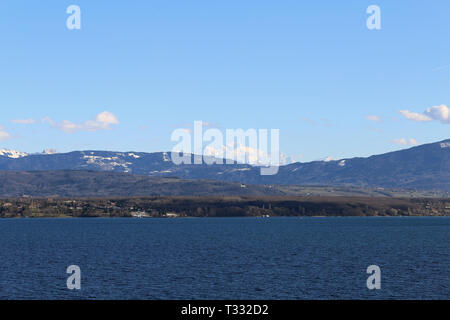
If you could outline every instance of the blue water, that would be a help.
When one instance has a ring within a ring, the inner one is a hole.
[[[267,219],[239,218],[203,219],[0,219],[0,299],[450,299],[450,218],[273,218]],[[382,271],[382,290],[370,292],[366,286],[366,268],[374,264],[380,266]],[[82,271],[82,290],[71,291],[66,288],[66,268],[70,265],[79,265]]]

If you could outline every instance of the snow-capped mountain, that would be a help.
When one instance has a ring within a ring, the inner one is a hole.
[[[2,156],[15,159],[25,157],[29,155],[26,153],[14,150],[4,149],[0,149],[0,156]]]
[[[433,189],[450,191],[450,139],[407,149],[366,158],[356,158],[325,161],[317,161],[306,163],[296,163],[280,167],[278,174],[271,176],[261,176],[259,167],[243,164],[223,164],[177,165],[172,162],[170,153],[163,152],[155,153],[92,151],[79,151],[67,153],[45,154],[28,154],[11,151],[0,151],[0,170],[28,171],[81,170],[119,172],[154,177],[177,177],[183,179],[203,179],[245,183],[250,184],[312,185],[372,187],[414,189]]]
[[[10,158],[15,159],[26,157],[32,155],[50,155],[57,154],[57,151],[54,149],[46,149],[41,153],[33,153],[31,154],[15,150],[5,149],[0,149],[0,156],[6,157]]]

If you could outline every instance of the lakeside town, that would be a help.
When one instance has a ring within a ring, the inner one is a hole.
[[[237,196],[233,197],[146,197],[94,199],[29,198],[0,199],[0,218],[31,217],[37,218],[50,217],[110,217],[151,218],[206,217],[260,217],[283,216],[450,216],[450,199],[426,199],[351,197],[268,197]]]

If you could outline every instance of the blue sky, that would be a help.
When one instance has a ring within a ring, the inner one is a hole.
[[[432,5],[423,1],[300,1],[296,0],[158,1],[38,1],[4,0],[0,3],[0,141],[0,147],[32,152],[53,148],[61,152],[86,149],[149,152],[171,150],[175,143],[169,139],[173,130],[193,124],[194,120],[203,120],[221,129],[248,128],[280,129],[281,152],[295,156],[302,155],[301,161],[370,155],[405,148],[414,143],[427,143],[449,138],[450,124],[444,113],[450,102],[450,22],[448,18],[450,2],[435,0]],[[381,30],[370,30],[366,27],[367,7],[373,3],[381,8]],[[68,30],[66,8],[73,3],[81,8],[81,30]],[[95,117],[106,110],[113,122],[98,122]],[[64,122],[74,126],[74,130],[63,130]]]

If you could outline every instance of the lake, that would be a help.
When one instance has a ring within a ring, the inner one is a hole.
[[[0,299],[245,299],[450,299],[450,217],[391,217],[385,218],[222,218],[158,219],[0,219]],[[369,276],[366,272],[369,265],[378,265],[381,269],[381,290],[367,290],[366,281]],[[66,268],[74,264],[81,268],[81,290],[68,290]]]

